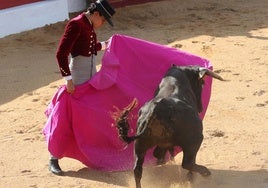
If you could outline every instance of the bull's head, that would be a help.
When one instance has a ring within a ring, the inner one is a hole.
[[[201,112],[202,112],[203,109],[201,95],[202,97],[202,86],[203,86],[205,82],[204,80],[205,76],[210,76],[219,80],[224,81],[225,81],[222,77],[211,70],[208,69],[203,67],[198,67],[198,71],[197,69],[198,74],[198,78],[199,82],[198,80],[200,86],[199,87],[200,91],[197,91],[201,93],[198,93],[198,97],[197,99],[198,103],[198,111]],[[201,86],[201,90],[200,88]]]
[[[180,70],[186,74],[187,79],[190,83],[192,92],[188,94],[190,95],[189,100],[193,100],[193,97],[190,97],[193,96],[194,96],[195,100],[193,101],[191,101],[197,105],[198,106],[196,106],[199,113],[202,112],[203,107],[202,106],[202,89],[205,82],[204,81],[205,76],[210,76],[219,80],[224,81],[224,79],[213,71],[203,67],[197,66],[174,66],[176,65],[172,66]],[[181,77],[183,76],[178,76],[177,79],[183,81],[185,85],[185,80]]]
[[[198,67],[193,67],[193,69],[195,73],[197,78],[198,78],[195,82],[195,84],[192,83],[192,87],[194,85],[196,85],[192,88],[196,90],[196,94],[198,109],[199,112],[202,112],[203,108],[202,103],[202,88],[205,83],[204,80],[205,76],[210,76],[219,80],[224,81],[224,79],[220,76],[211,70],[203,67],[200,67],[196,66]]]

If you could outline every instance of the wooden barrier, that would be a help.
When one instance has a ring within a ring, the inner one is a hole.
[[[22,5],[41,1],[43,0],[0,0],[0,10],[3,9],[9,8]]]

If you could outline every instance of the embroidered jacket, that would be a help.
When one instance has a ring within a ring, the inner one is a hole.
[[[61,37],[59,45],[56,54],[56,56],[59,68],[62,76],[64,77],[69,76],[71,75],[69,67],[68,57],[71,53],[72,58],[73,57],[80,55],[85,56],[90,56],[93,54],[97,55],[97,51],[101,50],[102,47],[100,42],[97,41],[97,37],[95,32],[93,26],[86,17],[85,13],[83,13],[70,20],[66,26],[65,29],[63,36]]]

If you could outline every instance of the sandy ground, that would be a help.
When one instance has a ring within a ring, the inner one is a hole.
[[[173,188],[177,187],[188,188],[268,188],[268,11],[268,5],[267,0],[250,1],[246,0],[226,0],[222,1],[210,0],[189,1],[177,0],[164,1],[122,8],[118,8],[114,18],[115,28],[110,28],[108,24],[98,31],[99,40],[105,40],[115,33],[124,34],[166,45],[172,46],[209,59],[218,73],[230,81],[222,82],[215,80],[213,84],[211,101],[204,122],[204,140],[197,157],[197,163],[206,165],[211,171],[213,176],[206,178],[197,175],[193,183],[186,182],[186,171],[181,169],[181,162],[182,154],[178,154],[175,159],[175,164],[168,164],[161,167],[145,167],[141,185],[147,188]],[[65,158],[60,161],[61,166],[65,172],[65,176],[59,177],[51,174],[48,170],[48,154],[45,141],[41,131],[46,120],[44,111],[56,89],[59,85],[64,84],[57,67],[55,57],[55,51],[66,22],[62,22],[41,28],[13,35],[0,39],[0,77],[1,81],[0,94],[0,187],[6,188],[29,187],[58,187],[62,188],[75,187],[83,188],[88,187],[135,187],[132,171],[122,172],[103,172],[89,169],[76,160]],[[98,55],[100,61],[102,54]]]

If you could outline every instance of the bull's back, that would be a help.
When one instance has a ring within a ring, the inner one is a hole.
[[[198,115],[198,114],[194,108],[183,101],[175,98],[163,98],[157,103],[156,103],[154,111],[155,117],[160,121],[162,126],[168,127],[168,129],[172,130],[172,134],[176,139],[187,136],[191,137],[195,135],[199,135],[202,134],[202,122]]]
[[[149,136],[155,140],[160,142],[173,142],[171,143],[177,142],[181,143],[180,140],[184,140],[191,139],[193,136],[202,134],[202,123],[199,117],[197,112],[190,106],[181,100],[173,98],[162,98],[156,99],[150,101],[144,105],[141,109],[139,114],[137,135],[144,131],[145,138]],[[190,138],[184,138],[188,136]]]

